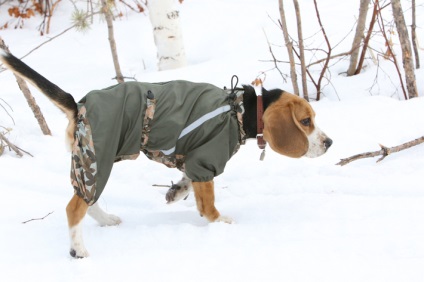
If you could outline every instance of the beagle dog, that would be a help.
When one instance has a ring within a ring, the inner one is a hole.
[[[72,152],[71,180],[75,193],[66,208],[71,245],[70,256],[77,258],[87,257],[89,254],[84,245],[82,235],[82,220],[87,213],[102,225],[118,225],[121,221],[119,217],[104,212],[99,206],[97,201],[109,176],[113,163],[120,160],[136,158],[141,150],[148,158],[161,162],[170,167],[176,167],[184,172],[183,179],[170,189],[166,197],[169,202],[174,202],[186,196],[193,189],[199,213],[211,222],[221,221],[232,223],[231,219],[220,214],[215,205],[213,177],[223,172],[226,163],[247,138],[263,138],[262,146],[267,142],[272,149],[282,155],[294,158],[307,157],[317,157],[325,153],[333,142],[315,123],[315,112],[307,101],[297,96],[278,89],[268,91],[262,88],[262,95],[258,95],[253,87],[246,86],[224,90],[209,84],[183,81],[173,81],[165,83],[150,83],[128,82],[101,90],[92,91],[77,103],[72,96],[39,74],[9,52],[0,48],[0,61],[12,71],[34,85],[68,116],[67,136]]]

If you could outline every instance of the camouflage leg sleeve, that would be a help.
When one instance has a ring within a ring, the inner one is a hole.
[[[71,182],[76,194],[82,198],[90,205],[94,204],[96,197],[97,166],[91,128],[88,120],[86,117],[86,109],[83,105],[80,109],[78,114],[77,127],[75,134],[75,140],[72,149],[71,180]]]

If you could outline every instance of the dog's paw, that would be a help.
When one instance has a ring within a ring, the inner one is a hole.
[[[172,184],[171,188],[168,190],[165,197],[168,205],[169,204],[174,203],[182,199],[186,200],[191,190],[192,191],[193,190],[192,185],[192,181],[184,174],[183,173],[183,178],[176,184]]]
[[[89,256],[89,254],[87,250],[85,248],[76,250],[76,248],[71,248],[69,254],[70,252],[70,255],[74,258],[80,259],[81,258],[85,258]]]
[[[118,216],[111,214],[107,214],[99,220],[99,224],[102,226],[114,226],[118,225],[123,222],[122,221]]]
[[[217,222],[222,222],[230,224],[232,224],[236,222],[231,218],[226,216],[220,216],[214,221]]]

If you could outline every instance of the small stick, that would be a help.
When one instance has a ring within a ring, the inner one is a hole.
[[[4,141],[10,149],[11,149],[20,157],[24,156],[23,155],[21,152],[21,151],[33,157],[33,155],[26,151],[20,148],[12,143],[5,137],[3,133],[0,132],[0,141]]]
[[[151,185],[154,187],[165,187],[169,188],[172,186],[170,185],[166,185],[156,184]]]
[[[38,218],[32,219],[22,222],[22,224],[25,224],[31,221],[39,220],[43,220],[44,219],[48,216],[53,213],[53,211],[49,213],[48,214],[41,218]]]

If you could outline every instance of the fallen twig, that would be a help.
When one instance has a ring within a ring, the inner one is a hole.
[[[8,147],[14,151],[20,157],[21,157],[24,155],[20,152],[23,152],[33,157],[33,155],[26,151],[20,148],[12,143],[5,137],[3,133],[0,132],[0,141],[1,141],[5,142]]]
[[[351,162],[359,159],[368,158],[379,156],[383,156],[376,161],[379,162],[381,161],[390,154],[398,152],[402,150],[407,149],[413,146],[415,146],[419,144],[424,143],[424,136],[421,137],[416,139],[405,143],[400,145],[389,148],[380,144],[381,150],[376,151],[372,152],[367,152],[355,155],[348,158],[342,159],[336,165],[344,166],[345,165]]]
[[[39,220],[43,220],[48,216],[53,213],[53,211],[49,213],[43,217],[39,218],[32,219],[22,222],[22,224],[25,224],[31,221]]]
[[[156,184],[151,185],[154,187],[161,187],[170,188],[171,186],[172,185],[168,185]]]

